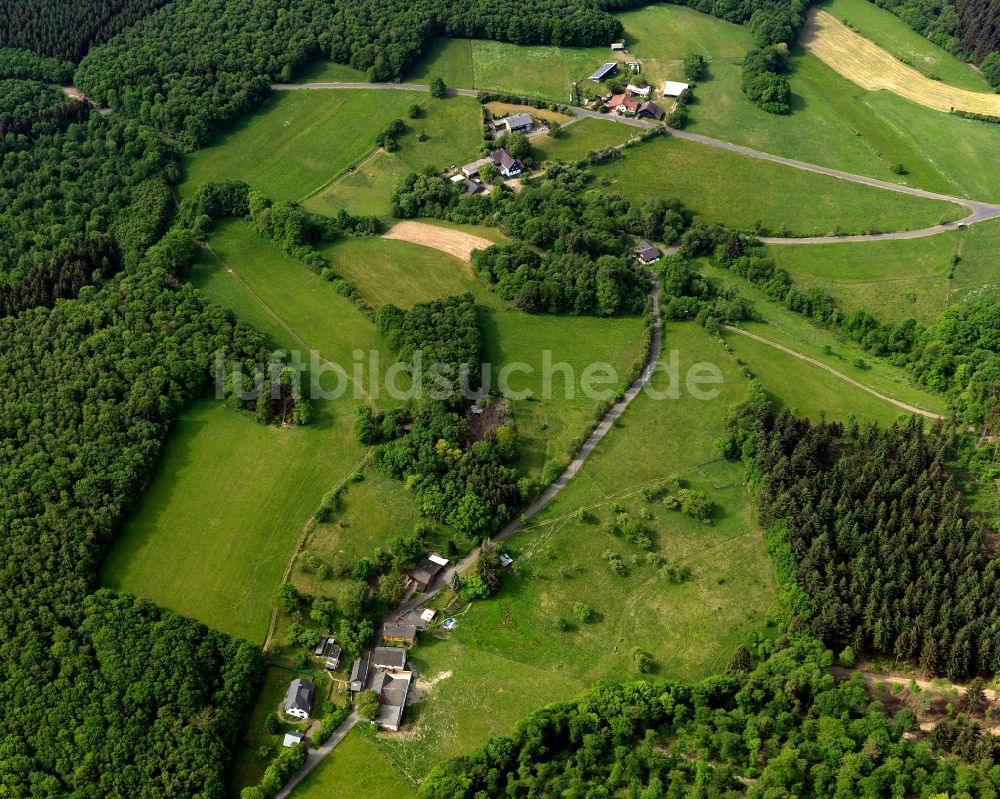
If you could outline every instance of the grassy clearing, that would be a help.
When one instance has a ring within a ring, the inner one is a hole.
[[[745,280],[725,270],[710,265],[705,267],[705,272],[724,286],[734,286],[751,301],[764,318],[764,323],[744,323],[744,327],[750,331],[809,356],[890,397],[936,413],[947,413],[947,403],[941,396],[930,392],[913,384],[904,370],[893,366],[885,360],[874,357],[859,346],[828,329],[817,326],[806,318],[768,299],[761,291]],[[774,359],[798,360],[772,349]],[[860,358],[866,363],[862,369],[855,363]],[[848,384],[839,381],[842,386],[849,388]]]
[[[424,635],[418,647],[411,651],[410,661],[421,677],[415,689],[426,699],[407,709],[403,722],[413,725],[396,734],[378,734],[377,744],[397,769],[413,780],[421,780],[434,765],[446,758],[466,754],[492,736],[509,733],[520,718],[550,701],[567,700],[580,693],[586,686],[571,675],[547,668],[547,664],[525,663],[452,640],[443,642]],[[367,791],[362,796],[382,799],[386,794]]]
[[[562,129],[560,137],[554,139],[546,135],[532,140],[532,148],[535,158],[540,161],[573,161],[583,158],[591,151],[617,145],[636,135],[637,131],[624,125],[608,120],[586,118]]]
[[[779,407],[814,420],[845,421],[852,417],[862,421],[875,421],[885,425],[908,415],[905,411],[875,397],[815,366],[765,344],[734,333],[724,332],[724,337],[735,354],[745,362]],[[760,335],[767,336],[767,331],[757,331]]]
[[[867,92],[842,77],[810,53],[797,49],[792,56],[791,84],[793,113],[787,116],[773,116],[747,102],[740,91],[740,66],[723,62],[712,62],[707,79],[698,84],[695,101],[691,106],[691,130],[772,153],[939,192],[990,201],[1000,201],[1000,177],[992,166],[1000,156],[1000,127],[934,111],[887,92]],[[890,170],[895,163],[903,165],[907,173],[901,177]]]
[[[970,91],[987,92],[992,91],[985,80],[970,66],[919,34],[903,21],[891,13],[866,0],[832,0],[823,5],[824,10],[843,22],[848,24],[862,36],[872,41],[902,62],[915,68],[924,75]]]
[[[642,395],[555,502],[526,530],[507,543],[518,562],[497,596],[458,613],[459,624],[448,642],[426,639],[412,653],[423,678],[432,682],[428,701],[410,711],[414,728],[400,736],[380,737],[380,744],[405,771],[418,778],[439,758],[466,752],[490,734],[505,732],[524,711],[563,698],[596,681],[636,674],[630,649],[637,645],[654,657],[657,675],[694,680],[724,667],[736,645],[753,630],[763,628],[775,605],[771,569],[742,486],[742,466],[716,460],[711,443],[721,432],[727,407],[743,395],[744,381],[734,362],[700,328],[681,324],[667,329],[667,348],[679,350],[681,376],[696,361],[714,362],[724,373],[719,397],[701,402],[682,391],[680,399],[661,401]],[[659,551],[692,567],[693,579],[673,585],[645,563],[632,564],[630,577],[613,576],[605,567],[601,553],[610,548],[630,559],[638,548],[601,530],[600,522],[611,518],[616,500],[636,516],[645,510]],[[717,505],[713,525],[702,524],[640,497],[641,487],[679,473],[691,487],[703,489]],[[554,622],[559,615],[571,620],[574,603],[588,601],[596,612],[593,620],[560,632]],[[589,508],[589,521],[578,521],[575,510]],[[666,372],[655,377],[657,387],[665,388]]]
[[[429,83],[435,77],[441,77],[448,86],[458,88],[476,88],[474,70],[472,40],[442,37],[433,41],[422,57],[407,72],[404,77],[405,82],[414,83]]]
[[[342,209],[354,214],[387,217],[391,215],[392,205],[392,195],[400,181],[411,169],[395,154],[380,149],[357,164],[356,168],[336,178],[320,191],[303,201],[302,206],[313,213],[333,214]]]
[[[308,776],[294,792],[295,799],[325,799],[331,796],[351,796],[393,797],[391,799],[409,799],[416,796],[415,786],[396,770],[369,732],[359,726],[354,728],[328,757]]]
[[[350,418],[341,406],[316,403],[314,423],[305,428],[285,429],[261,426],[248,414],[231,411],[215,400],[203,400],[186,411],[166,444],[157,474],[112,546],[100,574],[102,584],[118,590],[126,590],[228,633],[263,642],[273,598],[296,538],[324,492],[350,472],[360,453],[350,433]]]
[[[802,288],[818,286],[835,298],[845,313],[865,309],[885,322],[897,322],[911,317],[928,324],[949,303],[950,289],[948,275],[952,268],[952,258],[959,250],[966,231],[955,231],[921,239],[822,245],[770,247],[769,252]]]
[[[965,216],[965,209],[953,204],[931,201],[869,187],[711,148],[694,142],[662,137],[626,151],[622,160],[599,165],[592,170],[606,184],[633,197],[648,199],[674,197],[710,222],[721,222],[743,230],[765,229],[777,235],[818,235],[876,230],[902,230],[919,228]]]
[[[185,179],[180,191],[183,196],[208,180],[244,179],[276,201],[300,200],[322,190],[329,182],[374,151],[376,137],[393,118],[404,118],[407,127],[394,156],[409,169],[420,169],[429,164],[440,167],[478,151],[480,118],[478,104],[473,98],[453,97],[438,101],[421,92],[352,89],[278,92],[260,110],[242,120],[208,147],[186,158]],[[416,102],[424,107],[424,116],[414,120],[407,118],[408,107]],[[416,136],[422,131],[429,137],[421,143]]]
[[[802,45],[840,73],[862,87],[871,90],[885,89],[927,107],[946,112],[954,109],[995,116],[1000,114],[1000,98],[985,88],[974,91],[929,78],[920,71],[901,62],[884,49],[850,29],[832,15],[822,10],[811,12],[800,36]]]
[[[184,415],[166,446],[159,471],[110,551],[102,575],[103,584],[133,592],[223,630],[254,640],[263,640],[273,596],[296,538],[323,494],[351,472],[362,453],[349,429],[355,399],[349,390],[340,400],[314,402],[314,422],[305,428],[279,429],[258,425],[250,415],[229,411],[216,401],[204,400]],[[315,349],[334,362],[351,366],[354,348],[378,352],[383,365],[393,361],[368,319],[328,284],[253,235],[242,221],[224,223],[212,238],[212,248],[234,272],[214,258],[205,257],[196,265],[191,279],[211,300],[227,307],[268,335],[273,345],[291,349]]]
[[[504,308],[498,299],[474,276],[469,265],[443,253],[406,242],[380,239],[339,242],[323,251],[332,264],[375,307],[390,301],[404,308],[431,298],[471,291],[483,310],[482,323],[485,346],[484,359],[492,365],[494,380],[509,364],[522,363],[532,370],[530,375],[512,374],[509,385],[514,391],[529,390],[537,398],[545,393],[541,372],[545,361],[568,364],[578,377],[589,363],[611,363],[622,385],[632,364],[641,356],[642,320],[632,317],[608,319],[537,315]],[[598,402],[582,396],[578,386],[572,397],[567,395],[562,377],[556,375],[552,382],[553,399],[511,400],[511,408],[518,425],[522,454],[519,465],[537,478],[561,462],[574,442],[594,417]],[[497,238],[497,230],[472,226],[453,226],[484,237]]]

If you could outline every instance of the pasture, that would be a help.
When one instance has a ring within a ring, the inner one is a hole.
[[[948,305],[951,298],[951,288],[948,276],[952,268],[952,258],[959,253],[967,231],[954,231],[920,239],[799,246],[772,246],[767,249],[782,268],[787,270],[797,285],[803,289],[818,286],[834,298],[845,313],[864,309],[888,324],[912,317],[926,324]]]
[[[723,331],[724,338],[735,354],[746,363],[779,408],[786,409],[799,416],[809,417],[815,421],[847,421],[852,417],[862,421],[874,421],[886,426],[908,414],[903,410],[854,386],[818,367],[763,343],[735,333]],[[746,323],[746,328],[764,337],[769,337],[770,330]]]
[[[263,642],[274,595],[295,542],[305,523],[325,492],[350,472],[361,453],[350,432],[350,407],[344,404],[314,403],[314,422],[306,427],[284,429],[259,425],[250,413],[230,410],[212,398],[195,403],[183,414],[163,450],[158,471],[110,549],[99,577],[102,585],[146,597],[163,606],[218,629],[259,643]]]
[[[704,271],[722,287],[733,287],[753,303],[754,308],[765,318],[763,323],[743,323],[743,327],[763,337],[815,359],[885,395],[935,413],[946,413],[947,404],[943,397],[915,385],[904,370],[872,355],[856,344],[831,329],[818,326],[807,318],[786,308],[783,304],[769,300],[760,290],[744,279],[716,266],[706,265]],[[771,358],[798,360],[772,349]],[[838,388],[849,388],[848,384],[838,381]],[[856,363],[859,359],[865,362],[863,368]],[[863,392],[858,392],[862,396],[871,397]]]
[[[459,624],[447,642],[425,638],[412,654],[423,679],[432,682],[427,701],[409,711],[414,728],[403,737],[380,736],[380,744],[410,775],[420,775],[439,758],[466,752],[488,735],[505,732],[523,712],[572,695],[597,680],[638,677],[631,649],[636,645],[651,655],[656,677],[698,679],[725,667],[736,646],[753,631],[764,629],[776,607],[771,567],[742,484],[741,464],[719,460],[712,449],[730,404],[742,398],[746,384],[732,359],[700,328],[687,324],[668,326],[665,347],[678,352],[681,382],[688,367],[698,362],[716,363],[724,376],[720,394],[713,400],[697,400],[684,390],[672,401],[641,394],[555,502],[504,546],[518,561],[497,595],[458,612]],[[645,515],[655,550],[692,568],[692,578],[678,585],[660,574],[635,545],[602,529],[620,506],[636,518]],[[712,525],[705,525],[643,498],[641,488],[676,474],[690,487],[704,490],[716,505]],[[602,558],[606,549],[620,553],[628,564],[629,576],[613,575]],[[592,606],[594,617],[585,623],[573,619],[573,605],[583,600]],[[656,387],[665,388],[670,375],[660,371],[654,379]],[[566,630],[556,626],[559,616],[569,620]],[[576,517],[578,508],[585,508],[586,520]]]
[[[335,749],[294,791],[294,799],[325,799],[332,796],[414,799],[416,792],[416,786],[394,767],[390,759],[385,756],[371,733],[364,729],[363,722],[352,730]]]
[[[639,199],[677,198],[708,222],[720,222],[745,231],[769,231],[768,235],[820,235],[916,229],[965,216],[967,210],[954,204],[903,195],[732,153],[676,138],[661,137],[625,151],[622,159],[600,164],[592,169],[601,184]]]
[[[960,252],[960,260],[955,269],[955,274],[952,283],[952,298],[956,301],[966,301],[991,294],[995,296],[1000,292],[1000,271],[997,266],[1000,261],[1000,220],[992,220],[966,229]]]
[[[494,385],[501,371],[515,363],[523,364],[531,373],[511,375],[510,386],[515,391],[531,391],[532,399],[511,399],[511,409],[518,426],[521,449],[519,465],[534,477],[540,477],[549,469],[561,463],[581,433],[593,419],[599,402],[582,395],[578,384],[567,386],[561,374],[553,375],[551,399],[545,399],[544,363],[566,363],[578,378],[589,363],[608,363],[614,368],[621,388],[633,363],[641,357],[642,320],[636,317],[600,318],[535,315],[508,308],[473,275],[470,265],[453,256],[407,242],[386,239],[337,242],[322,251],[336,270],[357,287],[362,296],[375,307],[390,302],[406,308],[417,302],[471,290],[483,311],[481,319],[485,350],[484,359],[491,364]],[[481,237],[499,237],[498,231],[489,228],[449,225]]]
[[[911,66],[927,77],[960,88],[977,92],[991,92],[988,83],[970,66],[918,33],[899,17],[867,0],[830,0],[822,4],[822,8],[831,15],[880,47],[904,64]]]
[[[863,88],[870,90],[884,89],[930,108],[946,112],[957,110],[1000,117],[1000,97],[988,91],[986,87],[977,91],[956,87],[932,78],[894,58],[890,53],[852,30],[829,13],[822,10],[813,10],[802,30],[799,41],[807,49],[841,74]]]
[[[585,118],[561,129],[559,137],[553,138],[547,135],[532,139],[532,154],[539,161],[567,161],[571,162],[584,158],[592,151],[620,144],[642,132],[612,121],[592,118]]]
[[[431,165],[439,167],[477,154],[480,141],[480,107],[473,97],[450,97],[438,101],[427,93],[389,90],[345,89],[276,92],[258,111],[241,120],[209,145],[184,159],[185,180],[179,190],[184,197],[205,181],[241,178],[275,201],[300,201],[322,191],[331,181],[349,171],[375,149],[375,138],[393,119],[402,118],[407,126],[394,157],[409,170]],[[424,111],[418,119],[410,119],[406,113],[413,103],[419,103]],[[417,140],[422,131],[427,137],[426,141]]]

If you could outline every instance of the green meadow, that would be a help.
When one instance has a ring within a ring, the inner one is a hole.
[[[574,161],[584,158],[592,151],[620,144],[642,132],[607,119],[585,118],[562,128],[558,138],[552,138],[546,135],[532,139],[532,151],[535,158],[540,161]]]
[[[723,378],[715,399],[695,399],[682,385],[678,399],[657,399],[641,394],[554,503],[503,546],[517,559],[497,595],[457,612],[458,626],[446,642],[425,637],[411,655],[427,685],[426,698],[408,711],[413,727],[404,738],[383,735],[378,743],[405,772],[420,778],[439,758],[468,752],[488,735],[506,732],[525,711],[564,698],[599,680],[638,677],[632,651],[637,646],[650,655],[656,676],[695,680],[725,667],[735,647],[754,631],[766,628],[776,606],[772,570],[742,484],[742,466],[719,460],[713,449],[730,405],[742,398],[746,384],[734,361],[701,328],[688,324],[667,327],[664,364],[676,350],[681,384],[690,366],[705,362],[717,364]],[[686,582],[674,583],[646,562],[642,549],[601,529],[621,509],[646,520],[656,552],[689,566],[693,574]],[[642,496],[641,489],[676,474],[688,487],[705,491],[715,505],[712,524],[699,523]],[[608,550],[621,554],[628,565],[628,576],[611,574],[602,556]],[[594,617],[585,623],[574,619],[573,606],[583,600],[591,605]],[[665,391],[671,378],[665,370],[654,377],[654,386]],[[555,623],[561,616],[569,621],[564,630]],[[585,508],[584,521],[576,513]]]
[[[992,92],[988,84],[970,65],[963,62],[915,31],[902,19],[866,0],[827,0],[821,7],[859,33],[874,42],[904,63],[932,78],[970,91]]]
[[[661,137],[625,151],[622,159],[604,163],[592,168],[600,183],[638,199],[676,198],[708,222],[720,222],[739,229],[768,231],[770,235],[821,235],[915,229],[966,216],[966,209],[954,204],[903,195],[728,152],[673,137]]]
[[[968,231],[953,231],[933,236],[907,240],[808,245],[771,246],[767,250],[801,288],[819,287],[835,299],[845,313],[866,310],[885,322],[897,322],[911,317],[927,324],[950,303],[952,292],[948,276],[952,268],[952,260],[961,250]]]
[[[314,423],[304,428],[276,428],[258,424],[251,414],[230,410],[214,399],[205,399],[185,411],[165,446],[158,471],[108,553],[100,577],[103,585],[149,598],[158,604],[224,631],[262,644],[264,639],[274,595],[297,537],[324,493],[349,474],[361,454],[350,433],[349,407],[316,403]]]
[[[332,796],[357,797],[361,796],[380,797],[395,799],[414,799],[417,789],[392,763],[383,753],[371,734],[358,724],[336,748],[300,785],[294,792],[295,799],[326,799]]]
[[[832,329],[821,327],[802,315],[789,310],[782,304],[769,300],[760,290],[744,279],[716,266],[706,265],[705,272],[723,287],[733,287],[750,300],[765,321],[742,323],[742,327],[767,339],[810,357],[885,395],[934,413],[947,414],[947,404],[943,397],[914,384],[903,369],[873,355]],[[855,397],[864,403],[856,406],[852,404],[847,410],[862,419],[865,409],[877,408],[877,413],[884,413],[881,400],[875,407],[868,404],[869,395],[859,390],[853,393],[849,384],[830,376],[836,383],[830,383],[830,390],[847,397]],[[768,346],[770,361],[793,364],[827,374],[816,367]],[[890,415],[896,413],[892,406],[888,406]]]
[[[200,185],[210,180],[243,179],[275,201],[300,201],[322,191],[330,182],[361,162],[374,151],[376,137],[393,119],[402,118],[407,128],[393,157],[410,169],[421,169],[428,165],[440,166],[476,155],[480,141],[480,109],[474,98],[450,97],[438,101],[425,92],[353,89],[275,92],[260,110],[244,118],[209,145],[186,158],[181,195],[187,195]],[[419,103],[424,111],[418,119],[409,119],[407,112],[413,103]],[[426,141],[417,140],[422,131],[427,137]]]

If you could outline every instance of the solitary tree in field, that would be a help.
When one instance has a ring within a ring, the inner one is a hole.
[[[440,99],[444,98],[447,93],[447,89],[446,85],[441,77],[434,77],[430,84],[430,93],[432,97]]]

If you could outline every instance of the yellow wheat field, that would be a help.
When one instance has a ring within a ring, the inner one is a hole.
[[[946,112],[954,110],[1000,117],[1000,95],[969,91],[930,79],[915,69],[901,62],[877,45],[851,30],[828,12],[816,9],[810,15],[802,32],[801,42],[805,48],[846,78],[868,90],[886,90],[927,107]]]

